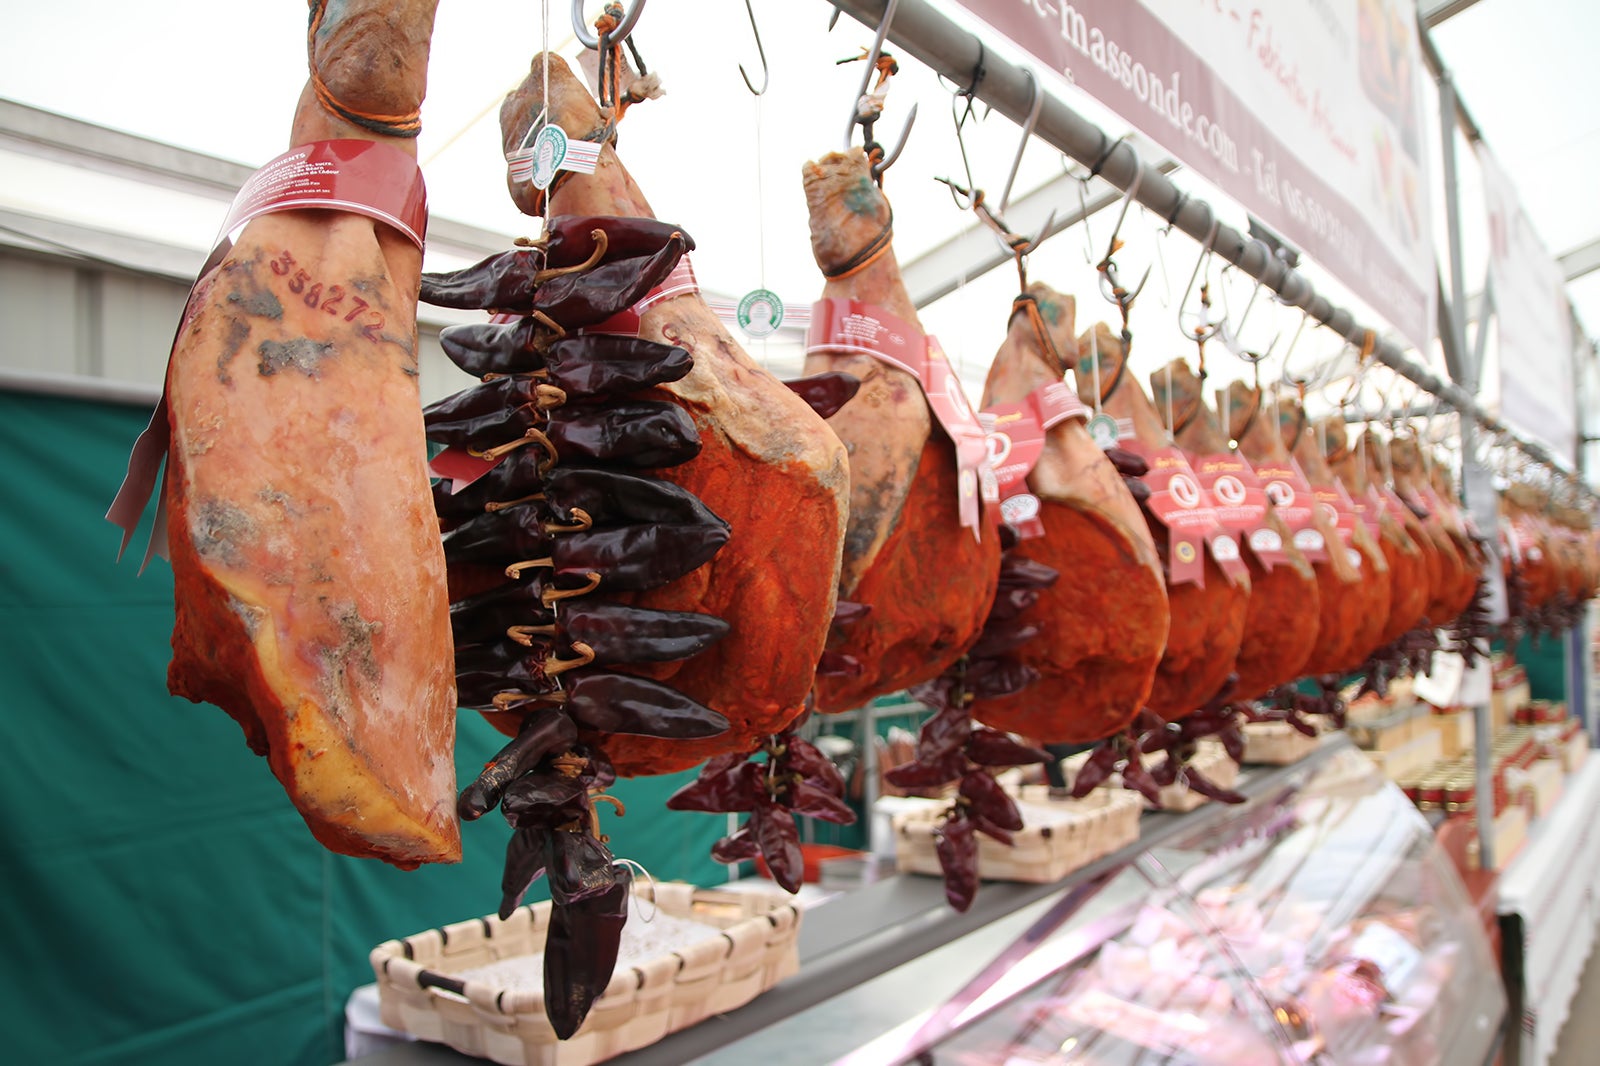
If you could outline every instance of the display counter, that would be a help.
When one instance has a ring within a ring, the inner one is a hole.
[[[1499,910],[1502,933],[1502,961],[1517,1038],[1507,1044],[1507,1066],[1543,1066],[1554,1050],[1595,940],[1600,911],[1595,895],[1600,888],[1600,761],[1592,758],[1567,777],[1562,795],[1548,815],[1531,823],[1528,843],[1506,868],[1499,884]]]
[[[1272,1054],[1294,1054],[1307,1038],[1273,1019],[1299,1017],[1324,1001],[1383,989],[1373,1013],[1338,1017],[1315,1036],[1344,1048],[1407,1042],[1448,1057],[1414,1061],[1483,1062],[1493,1055],[1506,1004],[1485,940],[1460,885],[1423,818],[1338,735],[1293,767],[1249,769],[1238,788],[1250,799],[1243,807],[1206,806],[1185,815],[1150,813],[1143,818],[1140,841],[1047,886],[986,882],[967,915],[950,910],[936,877],[892,876],[809,908],[800,931],[801,972],[748,1005],[610,1061],[622,1066],[820,1063],[854,1055],[859,1062],[893,1062],[945,1045],[973,1048],[949,1061],[1007,1061],[983,1057],[1025,1031],[1055,1033],[1061,1018],[1040,1029],[1038,1004],[1077,1001],[1106,1023],[1095,1039],[1111,1048],[1116,1028],[1144,1022],[1208,1025],[1198,1002],[1173,1015],[1174,1005],[1203,985],[1214,995],[1216,1032],[1236,1033],[1239,1019],[1286,1039]],[[1142,998],[1102,979],[1155,964],[1166,970],[1178,959],[1194,980],[1171,1001],[1151,982]],[[359,1060],[365,1066],[475,1062],[437,1044],[388,1048]],[[1021,1058],[1016,1061],[1136,1061],[1104,1056],[1088,1059]],[[1380,956],[1378,976],[1356,960]]]

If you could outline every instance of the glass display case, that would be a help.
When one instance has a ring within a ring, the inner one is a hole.
[[[1226,819],[1178,832],[1099,876],[1071,887],[951,999],[845,1060],[968,1066],[1223,1064],[1230,1066],[1323,1062],[1352,1066],[1484,1063],[1495,1057],[1506,1007],[1503,989],[1483,930],[1447,857],[1413,805],[1354,751],[1326,761],[1305,784],[1261,795]]]

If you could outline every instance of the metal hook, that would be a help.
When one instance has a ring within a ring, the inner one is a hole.
[[[598,50],[600,46],[599,37],[590,30],[584,19],[584,0],[573,0],[571,11],[574,32],[579,41],[589,50]],[[646,0],[633,0],[632,7],[625,10],[617,26],[606,34],[611,40],[620,40],[629,36],[643,11]]]
[[[763,82],[760,89],[755,88],[743,65],[739,64],[739,71],[749,90],[753,95],[758,97],[764,95],[769,85],[770,73],[758,27],[754,14],[751,0],[745,0],[748,15],[763,70]]]
[[[1129,293],[1120,284],[1114,256],[1120,247],[1119,236],[1130,206],[1134,201],[1141,185],[1144,171],[1136,149],[1129,146],[1134,154],[1134,178],[1124,194],[1120,210],[1112,233],[1108,241],[1105,254],[1098,265],[1101,294],[1107,301],[1125,309],[1142,291],[1149,279],[1153,266],[1148,266],[1136,287]]]
[[[899,0],[888,0],[884,14],[876,33],[873,45],[863,58],[865,62],[865,68],[858,91],[852,99],[850,117],[843,146],[847,150],[851,147],[856,126],[865,124],[861,114],[860,103],[867,94],[868,87],[882,52],[882,48]]]
[[[1013,185],[1019,171],[1023,156],[1034,131],[1042,106],[1044,95],[1039,81],[1030,68],[1024,68],[1023,72],[1028,79],[1031,91],[1029,112],[1022,126],[1021,138],[1005,184],[1000,203],[1000,213],[1004,215],[1008,207]]]
[[[1214,244],[1220,225],[1220,221],[1209,204],[1202,201],[1202,205],[1211,217],[1209,231],[1179,305],[1178,319],[1181,333],[1186,340],[1203,344],[1217,334],[1218,325],[1210,321],[1208,300],[1203,297],[1201,312],[1190,314],[1185,310],[1203,266],[1208,264],[1213,254]],[[1186,324],[1186,319],[1191,319],[1196,323],[1192,328]],[[1206,285],[1209,286],[1209,275]]]

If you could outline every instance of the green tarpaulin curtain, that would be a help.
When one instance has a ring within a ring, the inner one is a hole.
[[[7,1022],[0,1059],[25,1064],[305,1064],[320,1066],[343,1059],[342,1011],[351,990],[373,979],[367,952],[382,941],[494,911],[507,826],[496,815],[464,827],[464,863],[409,872],[329,853],[316,844],[263,761],[248,752],[239,727],[219,709],[172,698],[164,686],[173,616],[171,572],[160,558],[137,577],[143,530],[120,565],[114,560],[120,532],[102,517],[121,479],[130,446],[149,415],[144,409],[0,391],[0,444],[13,486],[0,510],[0,723],[7,771],[0,775],[0,876],[6,889],[0,915],[0,997]],[[720,816],[666,813],[663,799],[693,774],[618,783],[628,816],[605,819],[615,853],[641,862],[655,877],[713,884],[727,877],[706,853],[727,824]],[[459,716],[457,775],[468,779],[505,740],[473,712]]]

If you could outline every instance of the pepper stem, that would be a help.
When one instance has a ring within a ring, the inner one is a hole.
[[[587,580],[585,587],[577,589],[548,589],[540,596],[544,606],[551,607],[561,600],[583,596],[595,590],[601,584],[601,576],[595,572],[590,572],[585,575]]]
[[[593,648],[584,642],[575,641],[571,643],[571,650],[576,653],[576,657],[571,659],[562,659],[554,655],[547,657],[541,667],[547,676],[556,676],[569,670],[587,665],[595,660],[596,654]]]
[[[509,627],[506,631],[506,636],[522,645],[532,647],[534,636],[554,636],[556,631],[555,624],[548,625],[520,625]]]
[[[597,246],[586,261],[577,265],[561,268],[552,268],[535,273],[534,280],[535,285],[541,284],[554,278],[569,274],[586,272],[596,266],[606,253],[608,246],[608,237],[603,230],[596,228],[589,233]]]

